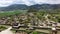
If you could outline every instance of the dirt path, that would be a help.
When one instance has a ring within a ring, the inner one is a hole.
[[[0,34],[14,34],[9,30],[13,28],[11,27],[9,27],[9,28],[5,30],[0,32]]]

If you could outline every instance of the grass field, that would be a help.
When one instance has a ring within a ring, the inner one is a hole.
[[[26,13],[27,10],[18,10],[14,11],[1,11],[0,13],[0,17],[8,16],[17,14]]]

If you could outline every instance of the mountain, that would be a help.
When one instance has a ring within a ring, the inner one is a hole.
[[[40,9],[47,9],[45,10],[52,9],[59,9],[60,8],[60,4],[37,4],[29,6],[28,6],[24,4],[15,4],[5,7],[0,7],[0,11],[7,11],[18,10],[18,9],[23,10],[28,10],[29,8]]]
[[[35,5],[29,6],[35,9],[48,9],[46,10],[51,9],[59,9],[60,8],[60,4],[37,4]]]
[[[7,7],[0,7],[0,11],[6,11],[17,10],[19,9],[24,10],[28,9],[28,6],[23,4],[15,4],[11,5]]]

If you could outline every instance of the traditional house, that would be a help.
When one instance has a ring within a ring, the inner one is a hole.
[[[57,23],[57,27],[60,27],[60,23]]]

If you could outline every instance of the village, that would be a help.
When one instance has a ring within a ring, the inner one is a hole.
[[[50,29],[51,30],[53,28],[56,28],[56,30],[60,30],[60,23],[58,23],[48,19],[49,14],[45,15],[44,14],[45,21],[42,21],[38,18],[32,13],[27,14],[29,15],[21,14],[17,15],[13,15],[6,17],[0,18],[0,25],[8,25],[13,27],[11,28],[17,29],[16,33],[18,30],[33,30],[37,31],[42,30],[39,32],[51,33],[50,31],[41,31],[45,29],[45,30],[48,29],[46,30]],[[53,29],[53,30],[54,30],[55,29]]]

